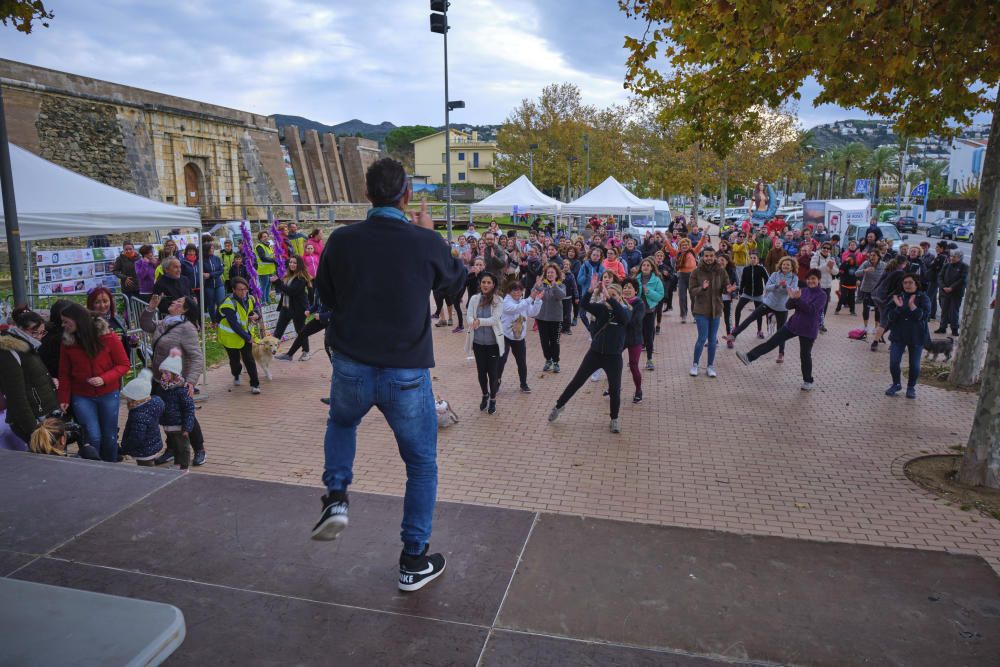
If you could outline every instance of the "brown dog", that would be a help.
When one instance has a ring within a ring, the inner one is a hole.
[[[263,374],[269,382],[273,379],[269,366],[278,350],[279,340],[273,336],[268,335],[253,343],[252,352],[253,357]]]

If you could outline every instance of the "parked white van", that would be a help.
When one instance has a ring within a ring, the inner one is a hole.
[[[633,215],[624,232],[629,234],[641,242],[647,232],[654,233],[658,231],[668,234],[672,220],[669,204],[663,200],[647,199],[642,200],[654,207],[654,217]]]

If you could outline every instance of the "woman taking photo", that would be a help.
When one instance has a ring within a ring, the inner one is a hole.
[[[505,344],[501,321],[503,302],[498,293],[497,280],[492,273],[485,271],[479,275],[479,292],[470,299],[466,313],[466,319],[470,324],[466,338],[465,350],[467,354],[471,351],[475,358],[479,383],[482,393],[480,411],[486,410],[491,415],[496,413],[496,396],[499,389],[499,360],[505,351]]]
[[[657,326],[657,309],[661,308],[664,295],[664,286],[655,264],[655,260],[647,257],[640,262],[637,278],[638,292],[646,306],[642,323],[642,339],[646,354],[646,370],[650,371],[654,370],[653,357],[654,347],[653,343]]]
[[[884,321],[886,329],[889,333],[890,347],[890,369],[892,384],[884,393],[888,396],[894,396],[902,390],[901,379],[901,361],[904,353],[908,353],[908,379],[905,398],[916,399],[916,384],[919,378],[921,356],[925,343],[931,339],[928,324],[931,304],[928,296],[920,290],[919,275],[910,272],[902,278],[901,289],[892,296],[887,306]]]
[[[11,315],[12,326],[0,332],[0,392],[6,399],[6,421],[17,440],[12,443],[17,451],[26,451],[32,433],[40,419],[58,409],[59,405],[54,385],[38,351],[47,332],[44,319],[26,307],[18,307]]]
[[[152,360],[148,368],[159,370],[160,366],[174,348],[181,349],[182,367],[181,375],[185,380],[188,396],[194,397],[194,389],[204,370],[204,360],[199,340],[199,306],[193,298],[175,299],[167,304],[167,316],[156,323],[154,316],[160,305],[161,296],[153,295],[140,317],[140,328],[151,335]],[[199,422],[195,417],[194,427],[188,435],[194,454],[193,465],[199,466],[205,463],[204,437]],[[165,393],[159,381],[152,381],[152,395],[163,397]],[[174,459],[169,450],[155,460],[157,465],[169,463]]]
[[[85,429],[90,442],[99,447],[101,459],[108,462],[118,462],[118,425],[120,380],[130,369],[130,363],[119,337],[110,330],[105,320],[94,316],[79,304],[70,304],[61,313],[64,334],[59,366],[59,383],[57,393],[61,409],[65,411],[71,406],[76,419]]]
[[[540,289],[543,293],[541,310],[536,318],[542,351],[546,361],[542,372],[560,373],[560,334],[563,317],[563,300],[567,294],[566,287],[562,280],[562,270],[557,264],[549,264],[544,267]]]
[[[288,259],[286,275],[280,279],[275,275],[270,276],[270,280],[279,294],[278,319],[273,334],[277,339],[281,340],[289,323],[293,322],[296,332],[304,331],[306,318],[309,314],[308,290],[312,287],[312,282],[301,259],[295,255]],[[303,360],[307,360],[311,357],[308,339],[302,343],[303,355]],[[286,354],[280,354],[274,358],[290,361],[292,356]]]

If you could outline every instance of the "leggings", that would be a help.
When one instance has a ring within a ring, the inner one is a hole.
[[[722,304],[723,306],[723,319],[727,336],[731,334],[732,326],[732,301],[731,300],[723,300]]]
[[[281,340],[290,321],[293,323],[296,333],[303,331],[305,327],[305,316],[304,311],[292,311],[288,308],[280,310],[273,336]],[[307,343],[303,343],[303,348],[305,351],[309,350]]]
[[[657,315],[655,311],[649,311],[644,315],[642,323],[643,346],[646,352],[647,359],[652,359],[654,351],[654,343]]]
[[[434,315],[439,317],[442,313],[443,307],[445,300],[444,295],[438,292],[433,293],[435,304],[435,311]]]
[[[749,303],[754,303],[756,307],[759,302],[755,301],[749,297],[741,296],[738,301],[735,311],[735,323],[736,327],[740,327],[741,314],[744,307]],[[762,319],[758,319],[757,324],[757,328],[758,332],[762,331]],[[727,331],[728,333],[728,326]]]
[[[735,337],[748,327],[751,322],[756,321],[759,326],[768,313],[773,313],[775,317],[778,328],[784,327],[788,315],[787,311],[776,311],[761,302],[755,309],[751,315],[738,326],[733,331],[731,335]],[[782,339],[779,345],[779,353],[784,354],[785,347]]]
[[[751,362],[771,351],[776,347],[783,347],[785,342],[797,336],[789,330],[787,326],[782,326],[770,339],[752,349],[746,356]],[[800,344],[800,358],[803,382],[813,383],[811,350],[815,339],[798,336]]]
[[[573,321],[579,320],[580,312],[580,307],[578,299],[574,299],[572,305],[572,313]]]
[[[639,364],[643,349],[642,345],[632,345],[627,348],[629,369],[634,383],[636,393],[641,395],[642,387],[642,378]]]
[[[851,314],[855,314],[856,305],[855,302],[855,289],[850,289],[841,287],[837,306],[835,312],[839,313],[842,308],[848,308]]]
[[[871,295],[871,292],[861,292],[860,296],[862,300],[862,318],[866,325],[867,325],[871,314],[874,314],[875,322],[878,323],[878,309]]]
[[[464,327],[461,301],[462,293],[461,292],[451,297],[445,297],[445,303],[454,309],[457,322],[458,327]]]
[[[655,310],[655,326],[659,327],[661,323],[664,307],[665,299],[657,303]]]
[[[476,363],[479,384],[483,395],[489,395],[490,399],[495,399],[499,386],[499,344],[485,345],[473,343],[473,352]]]
[[[665,293],[663,304],[668,312],[673,309],[673,296],[678,284],[678,279],[676,275],[664,279]]]
[[[560,329],[563,324],[559,321],[548,321],[536,319],[543,355],[547,361],[552,361],[558,363],[560,359]]]
[[[293,356],[300,348],[306,352],[309,352],[309,337],[314,334],[324,330],[326,326],[318,317],[308,321],[303,328],[299,331],[297,336],[288,352],[289,356]]]
[[[520,340],[515,340],[505,337],[505,350],[498,363],[498,382],[502,378],[508,355],[513,354],[517,367],[518,374],[521,388],[527,386],[526,343],[524,339]]]
[[[259,378],[256,364],[252,354],[252,344],[248,342],[240,349],[229,348],[225,348],[229,359],[231,373],[234,378],[239,378],[242,371],[241,360],[245,367],[249,377],[251,387],[259,387]]]
[[[618,419],[620,406],[621,378],[623,365],[621,354],[614,355],[600,354],[588,349],[579,368],[569,384],[557,400],[556,406],[560,408],[564,407],[572,397],[587,381],[591,374],[600,369],[604,370],[608,379],[610,399],[610,419]]]
[[[678,287],[677,287],[680,313],[681,319],[686,318],[688,313],[688,293],[689,273],[678,273]]]
[[[573,307],[573,298],[568,298],[563,300],[562,304],[563,310],[562,332],[567,333],[570,331],[571,327]]]

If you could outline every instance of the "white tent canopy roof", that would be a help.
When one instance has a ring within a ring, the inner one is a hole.
[[[631,193],[613,177],[609,176],[604,182],[574,201],[563,205],[561,210],[562,214],[579,215],[597,214],[616,215],[654,215],[653,205]]]
[[[562,203],[540,192],[525,175],[522,175],[507,186],[471,206],[472,213],[476,214],[491,213],[512,213],[516,206],[518,213],[547,214],[555,214],[559,212]]]
[[[202,227],[198,209],[165,204],[100,183],[50,162],[14,144],[9,144],[15,196],[21,237],[24,241],[165,229]],[[0,222],[4,219],[0,210]]]
[[[870,201],[866,199],[836,199],[832,200],[826,200],[827,208],[835,208],[846,211],[851,210],[865,210],[870,207]]]

